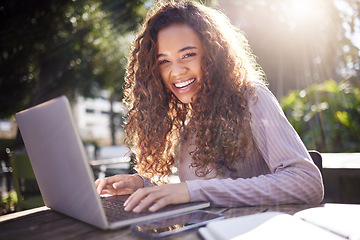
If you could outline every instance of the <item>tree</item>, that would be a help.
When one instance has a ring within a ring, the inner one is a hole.
[[[335,5],[339,11],[339,15],[342,21],[342,25],[345,30],[345,35],[339,36],[343,45],[341,55],[341,60],[338,67],[338,72],[343,78],[347,79],[355,77],[360,81],[360,50],[359,52],[360,44],[360,0],[343,0],[341,1],[334,1]]]
[[[39,73],[38,60],[39,56],[45,52],[46,40],[50,40],[58,31],[59,19],[63,18],[64,12],[68,8],[70,1],[63,1],[59,5],[59,1],[46,4],[45,1],[4,1],[0,8],[0,17],[2,24],[1,36],[0,41],[1,45],[0,68],[0,117],[9,117],[15,112],[19,110],[30,101],[36,87],[37,77]],[[69,28],[71,24],[63,24],[62,28]]]
[[[128,51],[129,42],[126,37],[127,33],[135,29],[144,16],[146,9],[143,1],[119,0],[99,0],[95,1],[57,0],[48,1],[42,0],[24,1],[16,0],[1,2],[0,9],[0,20],[2,24],[0,35],[0,118],[9,118],[16,112],[35,105],[61,95],[68,95],[70,99],[79,94],[89,97],[94,96],[99,88],[109,89],[113,93],[111,99],[116,100],[121,98],[124,72],[126,62],[125,55]],[[112,125],[114,132],[116,126]],[[18,136],[18,141],[22,139]]]
[[[353,75],[360,70],[359,49],[350,39],[351,34],[344,27],[345,23],[351,26],[355,26],[359,15],[354,13],[359,12],[359,0],[342,0],[338,1],[320,0],[315,1],[309,0],[298,1],[294,0],[281,0],[261,1],[239,0],[235,1],[227,0],[222,0],[220,6],[236,26],[245,32],[252,48],[267,76],[271,89],[279,99],[291,89],[301,89],[314,83],[320,83],[331,78],[340,81],[344,78],[345,73]],[[349,4],[345,10],[341,10],[336,3]],[[349,15],[343,12],[349,8],[355,10]]]
[[[65,94],[71,97],[75,91],[86,96],[91,96],[95,88],[109,85],[111,81],[104,80],[110,57],[113,64],[117,65],[118,72],[113,72],[121,82],[121,75],[125,66],[115,58],[104,54],[105,47],[108,53],[110,48],[117,49],[119,41],[111,42],[107,38],[116,39],[115,32],[111,29],[116,26],[118,36],[134,29],[143,16],[144,12],[143,1],[118,0],[114,1],[87,1],[55,0],[51,1],[39,0],[29,1],[13,0],[6,1],[0,5],[0,20],[2,24],[0,35],[0,118],[6,118],[11,116],[16,112],[24,108],[40,103],[57,96]]]

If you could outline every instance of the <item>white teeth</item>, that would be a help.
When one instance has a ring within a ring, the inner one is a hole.
[[[195,81],[195,78],[193,79],[182,82],[174,84],[176,86],[174,87],[181,88],[182,88],[188,85],[189,85]]]

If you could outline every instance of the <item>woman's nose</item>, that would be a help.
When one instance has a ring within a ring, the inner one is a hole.
[[[183,74],[186,73],[186,66],[184,64],[180,63],[173,63],[171,70],[171,75],[174,76],[178,76]]]

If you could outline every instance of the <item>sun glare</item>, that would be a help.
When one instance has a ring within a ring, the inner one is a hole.
[[[285,16],[284,17],[288,23],[292,28],[302,27],[306,27],[306,25],[311,24],[315,24],[319,19],[323,18],[325,13],[324,8],[321,3],[321,1],[307,0],[281,0],[281,7]]]

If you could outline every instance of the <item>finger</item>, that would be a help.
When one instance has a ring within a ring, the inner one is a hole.
[[[145,190],[147,191],[142,191],[145,193],[141,196],[136,196],[137,198],[132,199],[132,205],[128,204],[132,207],[133,212],[138,213],[146,209],[151,205],[158,201],[166,195],[166,193],[159,188],[149,188]]]
[[[104,179],[97,179],[95,182],[95,187],[97,188],[101,181],[102,180]]]
[[[97,188],[100,182],[100,179],[97,179],[95,182],[95,187]]]
[[[121,181],[113,183],[112,185],[114,189],[130,188],[131,188],[131,182],[127,180],[128,181]]]
[[[114,176],[108,177],[103,179],[99,179],[95,181],[95,185],[99,194],[103,193],[104,194],[106,193],[102,191],[105,189],[113,189],[113,188],[112,184],[116,182],[117,181],[121,181],[125,177],[121,175],[116,175]]]
[[[132,209],[134,205],[135,205],[142,200],[145,196],[149,194],[149,191],[153,188],[151,187],[147,188],[144,188],[138,189],[125,201],[124,205],[125,207],[129,205],[130,205],[131,209]]]
[[[140,212],[146,207],[152,203],[150,198],[147,197],[151,194],[152,187],[149,188],[145,188],[141,189],[138,190],[129,197],[124,204],[125,208],[126,211],[130,211],[132,210],[135,212]],[[135,209],[136,207],[136,211]]]
[[[139,189],[132,194],[127,199],[124,203],[125,211],[130,211],[137,205],[140,200],[137,199],[141,199],[142,198],[137,196],[141,194],[142,193],[139,193],[144,191],[143,189]]]
[[[150,206],[148,210],[151,212],[155,212],[160,209],[170,204],[172,203],[170,202],[168,197],[163,197],[159,199],[158,198],[158,202],[157,200],[152,206]]]
[[[139,213],[149,208],[150,205],[154,203],[155,200],[156,202],[157,197],[153,195],[156,195],[156,193],[151,193],[138,203],[132,210],[135,213]]]
[[[95,185],[97,190],[97,193],[100,195],[104,187],[104,182],[103,184],[104,179],[99,179],[95,181]]]
[[[107,194],[103,191],[105,190],[108,190],[112,188],[111,184],[110,187],[108,181],[105,177],[105,179],[101,179],[98,184],[97,189],[97,191],[99,195],[102,194]]]
[[[129,204],[134,201],[132,200],[136,194],[136,193],[140,191],[139,189],[136,191],[128,197],[124,203],[125,210],[127,206],[129,206]],[[129,207],[127,207],[129,208],[131,207]]]
[[[133,188],[128,186],[130,184],[126,184],[125,182],[120,182],[112,184],[112,186],[116,193],[116,195],[126,195],[134,193],[134,189]]]

